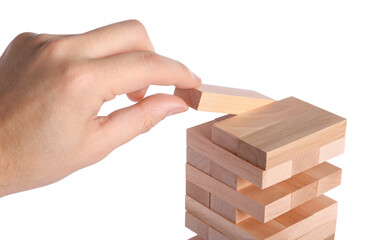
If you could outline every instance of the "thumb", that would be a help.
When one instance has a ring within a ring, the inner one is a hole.
[[[105,121],[101,129],[103,137],[103,141],[110,147],[113,149],[129,141],[140,134],[148,131],[167,116],[183,112],[188,108],[185,102],[180,98],[176,96],[164,94],[156,94],[145,98],[136,104],[126,108],[120,109],[110,114]]]

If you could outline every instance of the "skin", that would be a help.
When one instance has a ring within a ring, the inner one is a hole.
[[[98,162],[107,156],[111,151],[129,141],[140,134],[148,131],[166,116],[187,111],[187,105],[182,99],[171,95],[160,94],[144,97],[149,85],[174,85],[181,88],[192,88],[200,86],[201,80],[185,66],[179,62],[156,54],[144,26],[135,19],[103,27],[86,33],[75,35],[59,35],[22,33],[13,40],[0,58],[0,197],[14,193],[47,185],[55,182],[82,168]],[[107,116],[97,116],[102,104],[122,94],[127,94],[129,98],[137,103],[129,107],[120,109]]]

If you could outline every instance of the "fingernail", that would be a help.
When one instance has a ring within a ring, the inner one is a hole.
[[[167,116],[169,116],[173,115],[187,111],[188,108],[187,107],[185,108],[177,108],[173,109],[169,112],[168,112]]]

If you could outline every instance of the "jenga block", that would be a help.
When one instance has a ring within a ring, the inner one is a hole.
[[[185,215],[185,225],[186,227],[194,232],[200,237],[206,240],[209,240],[209,226],[204,223],[199,219],[193,216],[188,212],[186,212]]]
[[[244,160],[215,144],[211,140],[211,126],[217,121],[212,121],[207,123],[196,126],[187,130],[187,145],[194,150],[203,156],[209,159],[213,162],[219,165],[238,176],[247,180],[259,187],[265,188],[286,179],[291,177],[291,171],[292,167],[291,162],[286,162],[278,166],[267,171],[265,171]]]
[[[338,173],[340,169],[326,162],[310,169],[291,178],[265,189],[261,189],[251,184],[237,191],[195,168],[187,164],[187,180],[231,205],[233,208],[228,208],[223,204],[219,204],[212,206],[217,212],[226,217],[233,222],[237,221],[237,212],[233,209],[237,208],[262,222],[267,222],[284,213],[300,205],[309,200],[313,199],[324,192],[329,190],[339,185],[341,177]]]
[[[209,230],[209,240],[232,240],[228,238],[224,236],[224,235],[217,231],[213,228],[210,227]]]
[[[187,147],[187,163],[204,172],[210,175],[211,173],[211,161],[191,148]]]
[[[221,199],[229,203],[243,211],[244,211],[254,217],[264,222],[265,218],[264,212],[265,208],[258,203],[253,200],[229,187],[217,180],[204,173],[193,167],[187,164],[186,167],[187,181],[188,181],[198,186],[208,192],[217,196]]]
[[[232,188],[236,190],[239,190],[247,186],[252,184],[248,181],[225,169],[219,165],[212,162],[211,165],[211,176],[216,179],[224,183]]]
[[[207,240],[205,239],[204,239],[198,236],[195,236],[195,237],[188,239],[191,240]]]
[[[197,110],[224,113],[236,114],[248,111],[275,101],[265,96],[254,91],[230,88],[203,84],[201,87],[193,89],[182,89],[176,88],[174,94],[175,95],[180,97],[191,107]]]
[[[332,234],[332,235],[324,239],[325,240],[335,240],[335,234]]]
[[[210,193],[206,191],[194,184],[188,181],[186,181],[186,194],[193,198],[195,200],[207,207],[210,207]]]
[[[337,203],[331,199],[324,196],[321,196],[308,202],[303,204],[303,209],[302,210],[296,211],[296,208],[286,213],[283,222],[281,222],[275,219],[267,223],[262,223],[251,217],[237,224],[232,223],[213,211],[209,209],[187,196],[186,197],[186,210],[194,216],[211,227],[218,231],[229,239],[238,240],[247,240],[258,239],[262,240],[293,239],[299,238],[305,234],[314,230],[329,221],[336,219],[336,215]],[[300,218],[293,216],[293,214],[303,216]],[[304,208],[305,210],[305,214],[301,213]]]
[[[285,162],[271,169],[263,170],[232,153],[215,144],[211,140],[211,127],[217,121],[213,121],[196,126],[187,130],[187,141],[188,147],[194,150],[195,152],[208,159],[232,173],[244,179],[261,188],[266,188],[291,177],[291,176],[308,169],[318,164],[319,161],[315,154],[304,154],[303,158],[300,156],[292,161]],[[344,139],[340,139],[336,144],[330,142],[331,147],[324,146],[319,149],[320,152],[320,156],[334,156],[343,153]],[[340,151],[334,151],[334,146],[339,147]]]
[[[288,239],[295,239],[325,224],[329,221],[337,219],[337,202],[323,195],[316,198],[305,203],[289,212],[286,213],[276,218],[275,220],[281,223],[289,228],[288,233]],[[297,224],[302,221],[308,221],[309,225]],[[318,212],[325,208],[326,206],[326,210],[319,213]],[[311,216],[309,220],[308,219]]]
[[[299,189],[291,193],[291,207],[292,209],[318,196],[317,194],[318,190],[318,183],[317,179],[315,179],[307,175],[306,176],[306,172],[303,172],[298,174],[287,180],[286,181],[295,186]],[[317,166],[313,168],[317,168],[319,166]]]
[[[250,217],[251,216],[247,214],[229,204],[224,201],[213,195],[211,195],[210,202],[210,209],[221,215],[227,219],[234,223],[238,223]]]
[[[317,180],[318,182],[318,189],[317,194],[318,196],[340,185],[341,181],[342,171],[341,169],[333,165],[326,162],[324,162],[317,167],[306,171],[305,173],[309,176]]]
[[[328,239],[328,238],[333,236],[336,229],[336,220],[332,220],[327,223],[306,234],[301,237],[297,238],[297,240],[319,240]]]
[[[322,147],[320,152],[319,161],[321,163],[326,161],[339,155],[344,153],[345,147],[345,138],[341,138],[341,139],[335,141],[327,145]]]
[[[317,148],[309,151],[300,156],[294,157],[292,160],[292,175],[295,175],[304,171],[310,168],[319,164],[320,150],[322,148]]]
[[[250,111],[231,118],[225,119],[213,125],[212,138],[214,142],[259,167],[266,170],[297,157],[301,156],[307,152],[325,145],[345,137],[346,120],[338,116],[309,104],[295,98],[291,97]]]

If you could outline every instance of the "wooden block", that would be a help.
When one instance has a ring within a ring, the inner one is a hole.
[[[264,207],[259,205],[258,203],[250,199],[244,195],[227,186],[219,181],[213,178],[197,169],[187,164],[186,167],[187,181],[188,181],[198,186],[208,192],[213,194],[217,196],[221,199],[241,210],[246,212],[252,216],[264,221]]]
[[[319,240],[328,239],[328,238],[333,236],[335,231],[336,231],[336,220],[332,220],[327,223],[306,234],[296,239],[299,240]]]
[[[318,148],[345,137],[346,120],[338,116],[309,104],[295,98],[291,97],[256,109],[231,118],[226,119],[214,124],[212,132],[212,138],[214,142],[259,167],[266,170],[284,162],[300,156],[311,150]]]
[[[247,240],[258,239],[262,240],[293,239],[299,238],[305,234],[314,230],[329,221],[336,219],[336,215],[337,203],[329,198],[322,196],[316,198],[302,205],[306,211],[310,210],[309,212],[305,212],[305,216],[299,211],[295,213],[296,208],[286,213],[281,222],[275,219],[267,223],[261,223],[253,218],[249,218],[237,224],[232,223],[213,211],[209,209],[187,196],[186,197],[186,209],[189,213],[225,236],[229,239],[238,240]],[[302,215],[302,218],[298,218],[290,215],[298,215],[298,214]]]
[[[324,239],[325,240],[335,240],[335,234],[332,234],[332,235]]]
[[[318,196],[340,185],[341,183],[342,170],[339,168],[327,162],[321,163],[318,167],[307,170],[305,173],[309,176],[317,180],[318,182],[318,189],[317,194]]]
[[[224,236],[224,235],[217,231],[213,228],[210,227],[209,230],[209,240],[232,240],[228,238]]]
[[[217,121],[212,121],[194,127],[187,130],[187,143],[188,147],[194,150],[203,156],[209,159],[213,162],[219,165],[238,176],[245,179],[250,182],[261,188],[265,188],[279,182],[291,177],[291,171],[292,167],[291,162],[286,162],[278,166],[267,171],[264,171],[256,166],[240,158],[236,155],[211,142],[211,127]]]
[[[225,169],[219,165],[213,162],[211,164],[211,176],[216,179],[224,183],[230,187],[236,190],[239,190],[251,184],[250,182]]]
[[[341,178],[340,169],[326,162],[325,162],[293,177],[265,189],[261,189],[251,184],[237,191],[197,169],[187,164],[186,172],[188,181],[196,185],[211,194],[211,208],[236,224],[239,218],[236,208],[263,222],[267,222],[284,213],[310,200],[335,187],[339,184]],[[231,205],[229,208],[215,199],[216,197]]]
[[[207,207],[210,207],[210,193],[206,191],[194,184],[188,181],[186,181],[186,194],[193,198],[195,200]]]
[[[304,171],[310,168],[319,164],[320,150],[322,148],[317,148],[309,151],[300,156],[294,157],[292,160],[292,175],[295,175]]]
[[[311,105],[296,99],[296,98],[291,97],[286,99],[279,101],[270,104],[245,113],[220,121],[213,126],[212,133],[212,141],[232,152],[237,154],[239,138],[249,135],[257,131],[289,118],[293,117],[299,114],[308,111],[314,107]]]
[[[251,216],[247,214],[229,204],[224,201],[213,195],[211,195],[210,202],[210,209],[221,215],[227,219],[234,223],[238,223],[250,217]]]
[[[295,239],[306,234],[319,227],[325,224],[329,221],[337,219],[337,202],[323,195],[309,201],[294,209],[274,219],[279,222],[288,227],[288,239]],[[308,224],[300,224],[300,222],[305,222]]]
[[[318,155],[309,152],[298,157],[292,161],[285,162],[271,169],[263,170],[232,153],[215,144],[211,140],[211,128],[216,121],[212,121],[194,127],[187,130],[187,140],[188,148],[194,150],[197,159],[208,159],[217,165],[222,167],[237,176],[250,182],[260,188],[266,188],[291,177],[291,176],[315,166],[319,163]],[[334,151],[336,145],[339,149],[343,149],[344,145],[344,138],[334,143],[319,148],[319,156],[335,156],[344,152],[342,151]],[[235,186],[224,181],[228,185]],[[197,156],[198,154],[202,156]]]
[[[186,212],[185,215],[185,227],[189,228],[190,230],[194,232],[200,237],[206,240],[208,240],[209,234],[209,226],[208,226],[199,219],[191,215],[190,213]]]
[[[319,162],[321,163],[333,158],[344,153],[345,147],[345,138],[341,138],[341,139],[335,141],[327,145],[322,147],[320,150]]]
[[[200,111],[204,111],[224,113],[236,114],[248,111],[275,101],[265,96],[254,91],[230,88],[203,84],[201,87],[193,89],[182,89],[176,88],[174,94],[175,95],[180,97],[186,102],[188,106]]]
[[[187,163],[204,172],[210,175],[211,173],[211,161],[191,148],[187,147]]]
[[[292,209],[318,196],[317,194],[318,190],[318,183],[317,179],[315,179],[305,174],[307,173],[305,172],[298,174],[287,180],[286,181],[293,185],[294,185],[299,188],[295,191],[291,193],[291,207]],[[317,165],[316,167],[313,168],[317,168]]]
[[[207,240],[205,239],[204,239],[198,236],[195,236],[195,237],[188,239],[191,240]]]

